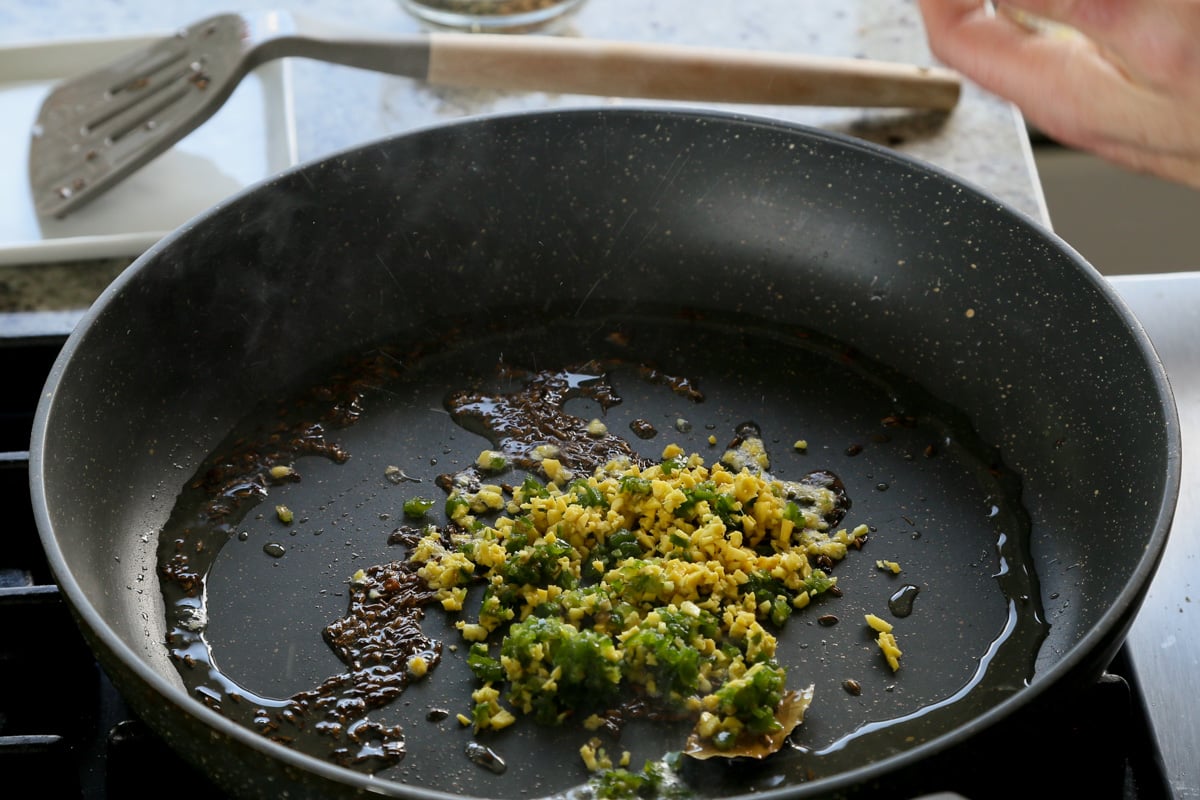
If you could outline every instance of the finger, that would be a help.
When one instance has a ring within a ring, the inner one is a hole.
[[[1159,2],[1139,2],[1128,0],[1007,0],[1000,8],[1015,8],[1026,14],[1067,26],[1093,40],[1128,72],[1134,80],[1150,87],[1174,92],[1185,91],[1191,96],[1199,96],[1194,90],[1200,75],[1200,4],[1186,0],[1163,0]]]
[[[1154,3],[1130,3],[1122,0],[1040,0],[1002,0],[1002,6],[1016,8],[1037,18],[1048,20],[1070,27],[1098,41],[1108,41],[1118,38],[1134,17],[1145,13],[1144,6],[1162,6]]]
[[[985,4],[976,0],[920,0],[931,50],[939,59],[990,91],[1009,99],[1028,113],[1051,107],[1057,102],[1072,102],[1081,84],[1087,82],[1124,89],[1126,80],[1120,72],[1097,57],[1094,46],[1085,39],[1038,35],[1018,21],[1004,15],[993,15]]]
[[[1044,33],[1044,26],[1029,26],[1018,16],[994,15],[982,0],[919,0],[931,49],[940,60],[989,90],[1015,103],[1030,123],[1061,143],[1090,151],[1131,168],[1200,187],[1200,106],[1187,99],[1187,90],[1160,91],[1140,81],[1098,45],[1076,32],[1066,36]],[[1046,11],[1033,0],[1017,0],[1021,6]]]
[[[1090,149],[1119,147],[1126,144],[1146,147],[1154,139],[1156,149],[1178,153],[1195,152],[1195,121],[1190,111],[1184,112],[1169,95],[1160,95],[1137,83],[1088,39],[1081,36],[1058,36],[1036,33],[1009,17],[991,14],[984,3],[971,0],[920,0],[930,46],[937,57],[983,87],[1006,98],[1020,107],[1027,120],[1054,138],[1071,145]]]

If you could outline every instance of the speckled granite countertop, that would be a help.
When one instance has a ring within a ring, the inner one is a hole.
[[[733,3],[722,0],[590,0],[570,22],[563,34],[612,39],[645,40],[862,57],[922,64],[932,63],[914,1],[900,0],[826,3],[767,0]],[[947,169],[1036,219],[1048,220],[1026,133],[1018,114],[1007,104],[967,84],[960,105],[948,115],[894,111],[738,106],[739,110],[823,127],[889,146]],[[300,160],[308,160],[370,140],[463,115],[556,106],[614,104],[616,99],[475,90],[435,89],[415,81],[297,59],[290,62],[297,148]],[[167,32],[220,11],[268,9],[284,5],[270,0],[243,0],[228,8],[197,0],[88,0],[11,0],[0,7],[0,46],[84,37]],[[98,260],[81,263],[0,265],[0,312],[54,310],[67,313],[87,305],[127,260]],[[291,0],[287,8],[381,32],[412,32],[420,27],[394,0],[358,0],[350,6],[334,0]]]

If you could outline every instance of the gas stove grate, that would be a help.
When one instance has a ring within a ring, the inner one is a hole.
[[[163,744],[131,713],[94,659],[57,588],[38,537],[29,496],[29,445],[33,418],[42,387],[65,336],[0,336],[0,372],[4,377],[0,400],[0,506],[7,510],[0,535],[0,773],[9,787],[36,786],[38,797],[87,799],[143,797],[157,792],[156,787],[170,786],[172,797],[214,799],[223,795]]]

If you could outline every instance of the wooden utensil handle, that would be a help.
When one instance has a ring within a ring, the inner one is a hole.
[[[962,84],[957,74],[944,69],[869,60],[717,48],[596,40],[551,36],[432,33],[427,81],[440,85],[690,101],[827,106],[896,107],[948,110],[956,105]]]

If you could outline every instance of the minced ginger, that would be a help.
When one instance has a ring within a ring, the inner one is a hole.
[[[468,663],[480,680],[469,721],[477,730],[502,728],[524,713],[548,724],[616,705],[621,694],[631,687],[668,709],[702,720],[703,736],[715,749],[732,749],[740,738],[779,731],[776,712],[785,696],[785,670],[775,660],[776,639],[772,631],[837,581],[811,563],[818,558],[839,561],[867,535],[867,526],[834,530],[832,523],[841,518],[843,497],[819,481],[788,482],[775,479],[752,463],[708,465],[673,444],[664,450],[661,463],[646,466],[614,461],[585,477],[575,477],[552,457],[542,462],[547,484],[531,477],[509,490],[500,515],[488,524],[480,518],[496,509],[498,486],[485,484],[473,493],[457,486],[448,498],[449,534],[430,527],[409,556],[446,610],[463,610],[468,587],[481,580],[485,586],[480,606],[456,624],[471,647]]]

